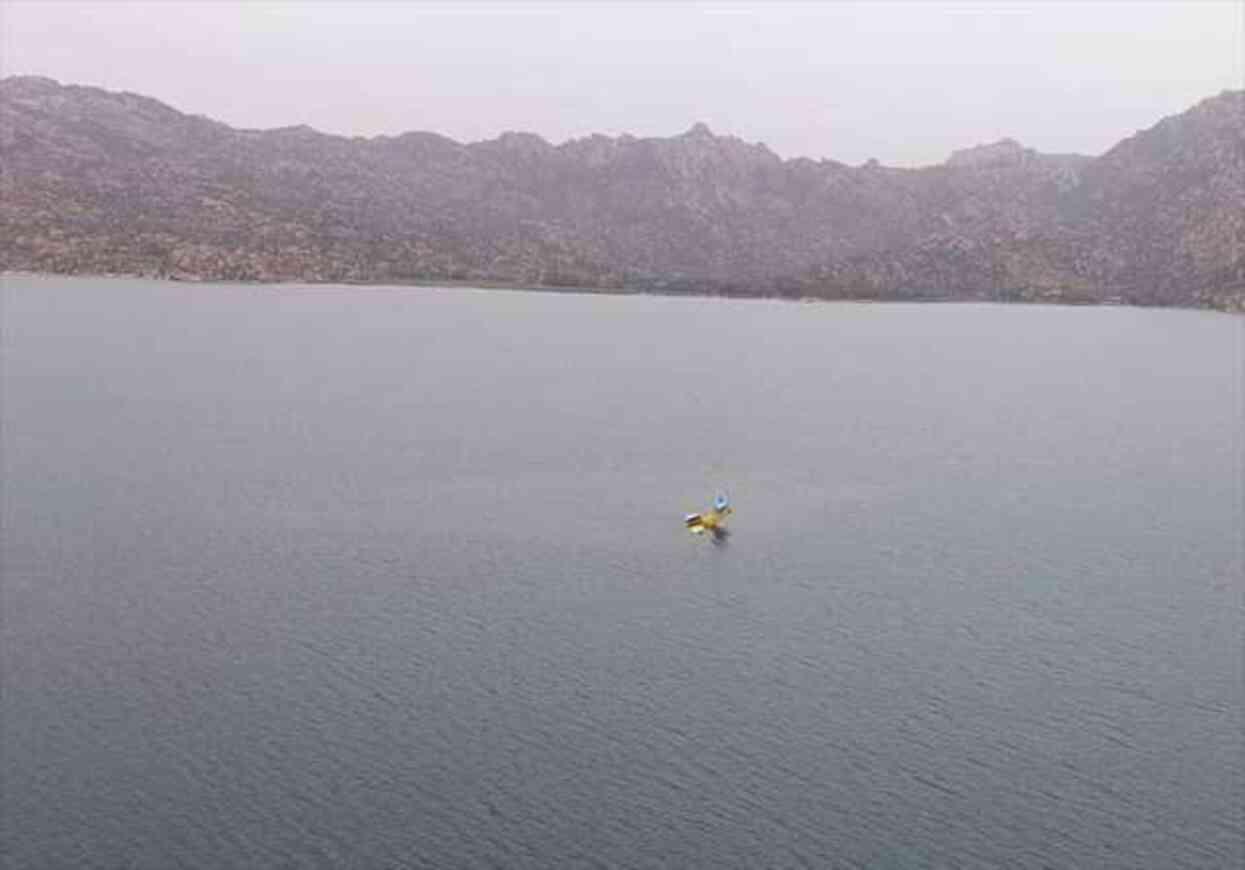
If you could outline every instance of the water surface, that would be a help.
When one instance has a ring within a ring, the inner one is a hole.
[[[262,287],[8,277],[3,280],[3,536],[0,850],[6,867],[1035,867],[1204,868],[1241,866],[1245,765],[1242,758],[1242,318],[1198,312],[1092,308],[816,304],[418,289]],[[734,533],[722,547],[685,535],[680,520],[722,488],[735,499]]]

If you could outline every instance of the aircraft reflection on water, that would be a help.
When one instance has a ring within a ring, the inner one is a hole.
[[[685,518],[685,526],[692,534],[701,535],[707,534],[716,543],[724,542],[729,535],[729,531],[725,526],[725,518],[733,512],[732,508],[726,496],[719,494],[714,501],[713,507],[705,512],[688,514]]]

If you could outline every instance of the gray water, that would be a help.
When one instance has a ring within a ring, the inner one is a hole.
[[[1202,312],[1090,308],[816,304],[418,289],[211,286],[9,277],[3,280],[2,860],[11,868],[342,867],[1005,867],[1238,868],[1243,858],[1242,318]],[[720,545],[685,533],[680,519],[722,489],[734,498],[733,535]]]

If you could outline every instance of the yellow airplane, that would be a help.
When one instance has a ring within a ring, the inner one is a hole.
[[[717,495],[712,509],[703,513],[688,514],[685,518],[685,525],[690,532],[698,535],[708,532],[716,536],[724,534],[726,530],[724,525],[726,517],[733,512],[728,500],[725,495]]]

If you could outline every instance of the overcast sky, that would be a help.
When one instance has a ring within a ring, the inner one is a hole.
[[[180,109],[248,128],[308,124],[326,132],[367,135],[429,129],[465,142],[492,137],[506,130],[531,130],[554,142],[592,133],[671,136],[702,120],[718,132],[765,143],[781,155],[912,165],[939,162],[953,149],[1010,136],[1042,151],[1100,153],[1121,139],[1226,88],[1245,87],[1245,0],[1080,3],[1038,2],[736,3],[580,2],[235,2],[0,0],[0,70],[148,94]]]

